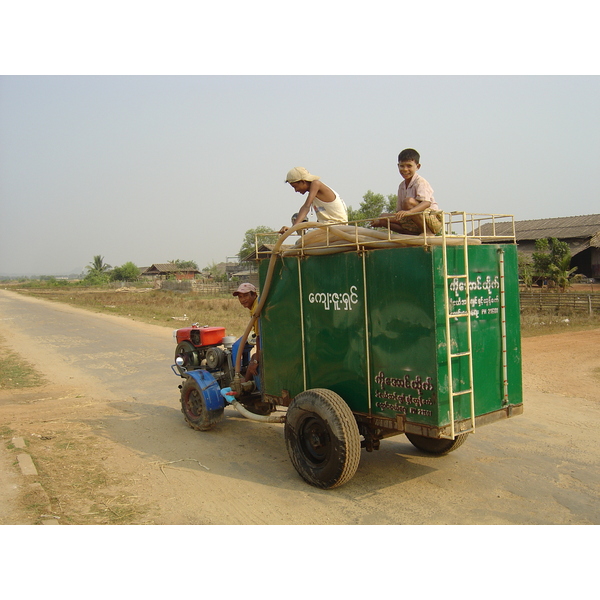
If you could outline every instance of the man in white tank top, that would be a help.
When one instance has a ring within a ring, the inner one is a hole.
[[[318,176],[313,175],[303,167],[295,167],[288,172],[286,182],[290,184],[297,193],[308,194],[307,199],[300,209],[292,223],[294,225],[305,220],[311,208],[315,211],[317,221],[321,223],[332,224],[338,223],[343,224],[347,223],[348,217],[346,205],[336,192],[323,183]],[[278,233],[284,233],[288,228],[283,226]]]

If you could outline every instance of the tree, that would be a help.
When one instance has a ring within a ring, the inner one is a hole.
[[[267,244],[275,244],[279,238],[278,234],[273,232],[272,228],[265,226],[259,226],[255,228],[247,230],[244,236],[244,240],[238,254],[239,261],[244,263],[244,258],[246,257],[255,250],[255,238],[256,234],[273,234],[271,235],[261,235],[258,241],[258,245]]]
[[[227,281],[227,274],[222,268],[220,269],[218,264],[214,261],[202,269],[202,273],[203,273],[205,277],[209,277],[215,281]]]
[[[577,267],[570,268],[571,255],[569,254],[559,259],[556,262],[549,265],[550,274],[550,278],[563,293],[571,284],[571,277],[577,269]]]
[[[396,212],[397,195],[393,194],[388,195],[387,199],[381,194],[377,194],[369,190],[363,195],[363,200],[360,204],[358,210],[354,210],[352,207],[348,207],[348,217],[349,221],[354,221],[371,219],[377,217],[384,212]]]
[[[183,270],[199,270],[196,262],[190,260],[184,261],[186,260],[175,259],[177,260],[171,260],[167,263],[172,264]]]
[[[518,252],[518,275],[525,285],[527,289],[531,288],[533,280],[533,266],[532,259],[528,255],[523,252]]]
[[[114,268],[110,275],[111,280],[116,281],[133,281],[137,279],[140,271],[138,267],[132,262],[126,262],[122,266]]]
[[[93,261],[86,267],[89,272],[104,273],[112,267],[104,262],[104,258],[100,255],[93,256]]]
[[[576,271],[576,267],[570,269],[571,254],[570,249],[567,243],[552,237],[536,239],[535,245],[537,251],[532,254],[534,276],[552,281],[563,291],[570,285],[570,277]]]
[[[104,263],[104,258],[100,255],[95,255],[91,263],[86,268],[88,271],[82,281],[83,284],[88,285],[101,285],[107,283],[110,279],[107,271],[111,269],[110,265]]]
[[[202,272],[206,274],[211,277],[215,278],[219,273],[218,271],[218,267],[217,263],[213,261],[213,262],[202,269]]]

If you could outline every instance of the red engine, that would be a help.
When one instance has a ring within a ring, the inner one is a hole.
[[[225,328],[221,327],[200,327],[196,325],[191,325],[193,326],[176,330],[174,337],[175,337],[178,344],[185,342],[191,342],[195,347],[199,347],[217,345],[221,344],[224,336],[225,336]]]

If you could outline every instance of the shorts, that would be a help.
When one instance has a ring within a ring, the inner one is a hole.
[[[433,211],[426,209],[423,213],[425,217],[425,221],[427,228],[437,235],[442,230],[443,222],[443,215],[441,212]],[[396,222],[406,230],[417,235],[423,233],[411,217],[404,217]]]

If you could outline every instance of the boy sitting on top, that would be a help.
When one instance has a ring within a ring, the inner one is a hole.
[[[335,223],[346,224],[348,220],[347,208],[344,202],[337,193],[322,182],[318,176],[312,174],[303,167],[295,167],[288,172],[286,180],[297,193],[304,194],[308,193],[306,200],[300,209],[292,219],[292,225],[305,221],[311,208],[315,211],[317,222],[322,223]],[[283,234],[288,228],[283,226],[278,233]]]
[[[384,217],[390,217],[389,226],[390,230],[398,233],[415,235],[423,233],[423,214],[425,217],[426,233],[432,235],[440,232],[443,224],[443,215],[434,213],[440,210],[433,196],[433,190],[427,181],[416,172],[420,169],[420,155],[415,149],[405,149],[398,155],[398,165],[399,171],[404,180],[399,186],[396,213],[382,213],[379,218],[371,222],[371,227],[388,227],[388,221]]]

